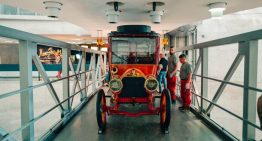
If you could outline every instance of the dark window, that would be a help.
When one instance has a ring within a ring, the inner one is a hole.
[[[143,38],[123,37],[113,37],[112,40],[112,63],[115,64],[155,64],[155,60],[156,42],[156,38]]]

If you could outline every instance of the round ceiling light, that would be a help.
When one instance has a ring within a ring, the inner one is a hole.
[[[117,23],[118,21],[118,17],[120,16],[120,12],[121,12],[118,7],[124,4],[121,2],[114,1],[112,2],[108,2],[105,4],[111,7],[113,6],[113,9],[110,9],[106,10],[106,14],[108,23]]]
[[[48,12],[48,17],[54,18],[58,18],[59,13],[61,10],[63,4],[61,2],[53,1],[44,1],[43,3],[45,6],[45,8]]]
[[[166,3],[162,2],[159,2],[155,1],[153,2],[147,3],[147,5],[151,5],[152,6],[152,10],[150,12],[149,10],[149,15],[151,19],[151,22],[157,24],[159,24],[161,21],[161,17],[163,16],[164,12],[164,10],[157,10],[156,7],[162,6]]]
[[[208,4],[209,10],[211,13],[212,18],[222,17],[220,16],[222,16],[224,11],[225,11],[227,3],[225,2],[214,2],[216,3],[212,3]]]

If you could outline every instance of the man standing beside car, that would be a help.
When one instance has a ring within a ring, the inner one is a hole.
[[[192,80],[192,71],[191,66],[187,61],[186,56],[185,54],[181,54],[179,57],[181,64],[182,64],[180,70],[180,74],[181,84],[180,93],[182,100],[182,106],[178,108],[180,109],[178,110],[185,111],[186,111],[190,109],[191,100],[190,95],[191,97],[191,89],[190,91]]]
[[[176,103],[176,93],[175,95],[176,87],[176,83],[177,79],[176,75],[177,67],[178,60],[176,56],[175,55],[174,47],[172,45],[170,48],[170,56],[168,58],[168,63],[167,80],[167,87],[170,92],[173,105],[174,104]]]

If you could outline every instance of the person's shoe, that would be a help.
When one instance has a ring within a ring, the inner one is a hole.
[[[182,112],[187,112],[188,111],[187,108],[183,107],[180,108],[179,106],[179,110]]]
[[[186,112],[190,111],[190,107],[183,107],[180,109],[178,109],[182,112]]]
[[[185,107],[186,112],[187,111],[190,111],[190,107]]]
[[[183,110],[185,108],[182,106],[177,108],[180,110]]]

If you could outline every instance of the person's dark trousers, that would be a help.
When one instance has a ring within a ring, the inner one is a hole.
[[[166,75],[166,71],[160,71],[159,75],[158,75],[159,89],[159,93],[162,93],[162,82],[164,85],[164,89],[167,88],[167,82]]]

